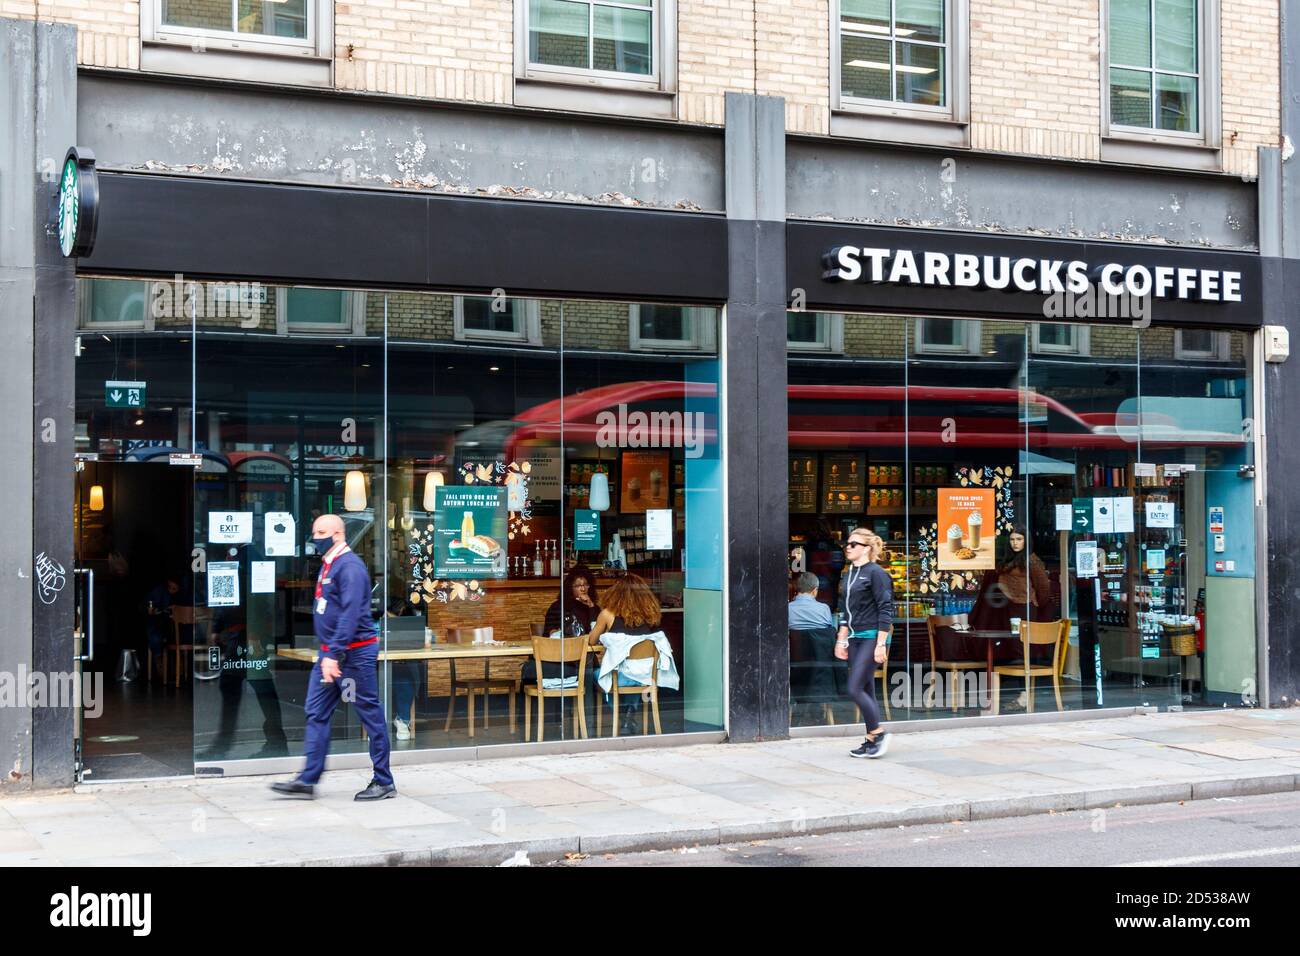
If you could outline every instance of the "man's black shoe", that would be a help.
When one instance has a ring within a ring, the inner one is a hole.
[[[373,778],[365,789],[355,794],[354,801],[369,801],[385,799],[396,795],[396,789],[394,784],[382,784]]]
[[[314,798],[314,786],[296,780],[275,782],[270,785],[272,790],[282,795],[310,799]]]

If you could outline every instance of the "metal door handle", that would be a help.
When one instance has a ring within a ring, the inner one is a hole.
[[[93,594],[94,580],[94,570],[87,568],[75,568],[74,573],[87,575],[86,593],[87,597],[87,612],[84,629],[87,639],[88,651],[78,658],[83,661],[92,661],[94,656],[94,598]]]

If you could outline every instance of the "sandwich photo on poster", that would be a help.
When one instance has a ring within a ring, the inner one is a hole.
[[[943,570],[961,571],[993,569],[996,564],[996,491],[992,489],[970,488],[938,488],[938,569]]]
[[[503,486],[441,486],[436,489],[435,501],[434,578],[449,579],[503,578],[507,572],[507,488]]]
[[[621,488],[619,512],[623,514],[642,513],[647,511],[669,508],[669,491],[670,457],[667,452],[652,452],[624,451],[621,457]]]

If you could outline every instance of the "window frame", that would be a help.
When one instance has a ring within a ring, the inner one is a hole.
[[[842,53],[841,0],[830,0],[830,26],[831,134],[877,140],[909,142],[931,145],[969,147],[970,31],[970,0],[944,0],[944,74],[945,106],[939,107],[847,96],[842,91]],[[891,22],[897,0],[890,0]],[[888,38],[892,49],[896,39],[891,32]]]
[[[1101,118],[1102,140],[1101,159],[1105,161],[1211,170],[1221,168],[1220,148],[1222,131],[1221,108],[1221,0],[1197,0],[1197,89],[1199,131],[1195,133],[1121,125],[1113,122],[1111,114],[1110,0],[1100,0],[1101,68]],[[1171,72],[1156,70],[1153,57],[1151,68],[1137,68],[1152,75],[1153,111],[1155,74]],[[1153,49],[1155,42],[1155,25],[1153,12],[1151,33]],[[1154,10],[1154,0],[1148,0],[1149,10]]]
[[[646,118],[675,120],[678,74],[677,51],[677,0],[652,0],[652,73],[647,76],[573,67],[563,67],[531,63],[529,57],[529,0],[514,0],[514,105],[524,107],[598,113]],[[580,0],[589,6],[601,0]]]
[[[684,316],[691,318],[692,335],[690,339],[663,339],[642,337],[640,333],[640,309],[647,305],[651,306],[666,305],[662,303],[636,303],[628,305],[628,314],[629,348],[637,351],[670,351],[674,352],[697,351],[713,351],[716,346],[715,321],[694,321],[697,316],[702,317],[704,313],[713,313],[714,309],[703,307],[681,306]]]
[[[306,0],[307,34],[305,38],[274,37],[267,35],[171,25],[163,22],[163,0],[140,0],[140,66],[142,71],[238,79],[289,84],[333,86],[334,6],[332,0]]]
[[[1185,331],[1204,331],[1213,336],[1213,345],[1211,350],[1206,351],[1186,348],[1183,343],[1184,328],[1175,328],[1174,333],[1174,358],[1178,360],[1197,361],[1213,361],[1217,362],[1230,360],[1231,351],[1231,342],[1230,333],[1214,329],[1189,329]]]
[[[518,328],[509,332],[469,328],[465,327],[464,295],[454,295],[453,301],[454,340],[459,341],[470,341],[541,345],[540,314],[540,303],[538,299],[508,298],[508,303],[519,305],[522,310],[518,317]],[[491,295],[467,297],[492,299]]]
[[[947,316],[916,316],[914,324],[913,353],[919,355],[975,355],[979,353],[982,336],[982,323],[978,320],[966,319]],[[964,330],[964,342],[949,345],[927,343],[923,335],[924,323],[930,320],[941,320],[959,323],[958,327]]]
[[[97,277],[87,275],[84,286],[90,293],[77,296],[77,333],[86,333],[120,331],[136,331],[151,332],[155,331],[156,325],[151,306],[151,291],[155,284],[152,280],[138,280],[138,284],[143,288],[143,301],[142,316],[141,320],[115,321],[99,323],[90,321],[93,311],[94,291],[96,287]]]
[[[837,313],[816,311],[812,312],[787,310],[787,317],[791,314],[819,316],[824,319],[823,328],[824,332],[816,341],[808,342],[791,341],[787,335],[786,346],[788,352],[813,353],[842,353],[844,349],[844,313]]]
[[[276,323],[276,334],[281,336],[296,335],[312,335],[364,336],[365,332],[365,310],[366,292],[335,289],[323,289],[318,291],[338,291],[342,293],[341,318],[351,320],[336,324],[303,322],[291,323],[288,311],[288,295],[290,287],[278,285],[275,289]]]
[[[1044,322],[1038,321],[1031,324],[1031,352],[1039,354],[1087,357],[1090,353],[1089,327],[1085,324],[1062,322]],[[1041,330],[1045,325],[1060,326],[1074,330],[1073,343],[1065,347],[1057,343],[1043,342],[1041,338]]]

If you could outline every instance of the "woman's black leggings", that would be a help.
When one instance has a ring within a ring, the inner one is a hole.
[[[848,686],[849,696],[862,712],[868,733],[881,727],[881,713],[874,694],[876,665],[874,654],[877,642],[877,638],[863,638],[849,637],[849,665]]]

